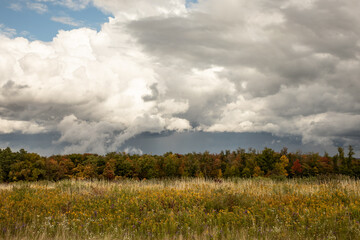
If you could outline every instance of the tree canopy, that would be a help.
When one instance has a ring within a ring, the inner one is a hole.
[[[30,153],[22,149],[14,153],[10,148],[0,149],[0,182],[27,181],[47,180],[56,181],[63,179],[98,179],[117,180],[127,178],[143,179],[162,178],[201,177],[216,179],[238,177],[289,177],[287,178],[314,176],[321,174],[331,175],[340,174],[360,178],[360,161],[354,157],[355,153],[353,147],[349,145],[347,155],[344,148],[339,147],[337,154],[331,157],[326,153],[322,157],[317,153],[288,153],[286,148],[278,152],[268,148],[258,151],[251,149],[247,151],[240,148],[235,151],[226,150],[219,153],[211,153],[207,152],[201,153],[176,154],[169,152],[162,155],[153,155],[145,154],[141,155],[116,152],[109,153],[104,156],[96,154],[81,154],[59,155],[44,157],[34,153]]]

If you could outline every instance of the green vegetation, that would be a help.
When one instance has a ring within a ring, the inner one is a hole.
[[[309,179],[290,179],[281,181],[264,178],[216,180],[193,179],[171,180],[149,180],[93,181],[64,180],[57,182],[45,182],[0,184],[0,238],[7,239],[357,239],[360,235],[360,181],[343,178],[329,180]]]
[[[29,153],[24,150],[13,152],[10,148],[0,149],[0,213],[0,239],[178,239],[357,239],[360,234],[360,182],[356,179],[360,178],[360,161],[354,157],[353,147],[349,146],[347,156],[343,148],[338,148],[338,154],[332,157],[327,154],[321,156],[316,153],[288,153],[285,148],[279,153],[267,148],[260,152],[249,150],[226,151],[219,154],[202,153],[151,155],[132,155],[124,153],[110,153],[104,156],[93,154],[77,154],[43,157],[35,153]]]
[[[354,158],[354,150],[350,145],[346,156],[343,148],[338,147],[338,154],[332,157],[325,153],[323,157],[316,153],[288,153],[286,147],[279,153],[267,147],[261,153],[251,149],[246,152],[243,148],[236,151],[226,151],[219,154],[212,154],[208,152],[200,153],[179,154],[167,153],[161,156],[155,155],[132,155],[124,153],[110,153],[104,156],[93,154],[80,154],[60,155],[48,157],[42,157],[35,153],[29,153],[24,150],[17,152],[12,152],[10,148],[0,149],[0,182],[33,181],[45,180],[54,181],[65,179],[97,179],[116,180],[128,178],[137,179],[155,179],[193,177],[201,177],[215,179],[240,177],[244,178],[253,177],[266,177],[281,178],[308,177],[322,175],[344,175],[360,178],[360,161]]]

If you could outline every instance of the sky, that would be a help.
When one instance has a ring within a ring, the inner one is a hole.
[[[337,147],[353,146],[360,153],[360,14],[360,2],[356,0],[280,0],[276,1],[256,0],[202,0],[196,1],[172,0],[1,0],[0,5],[0,148],[10,147],[14,149],[24,148],[44,155],[76,153],[93,153],[104,154],[115,151],[161,154],[170,151],[179,153],[243,149],[271,147],[277,151],[286,146],[291,151],[314,152],[335,154]]]

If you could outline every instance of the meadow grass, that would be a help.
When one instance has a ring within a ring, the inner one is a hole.
[[[199,179],[161,180],[147,180],[143,181],[125,180],[119,182],[66,180],[58,182],[44,182],[0,184],[0,238],[5,239],[136,239],[360,239],[360,181],[348,179],[331,179],[320,181],[316,179],[293,179],[281,181],[257,178],[258,179],[233,179],[218,181]]]

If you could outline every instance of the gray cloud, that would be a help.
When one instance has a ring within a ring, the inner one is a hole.
[[[348,137],[350,130],[345,130],[337,120],[348,121],[350,128],[355,133],[359,114],[359,82],[357,77],[359,60],[359,28],[356,27],[360,20],[356,12],[360,9],[360,5],[351,1],[313,1],[307,6],[288,1],[280,1],[276,4],[268,4],[262,1],[244,2],[223,1],[220,7],[214,0],[200,2],[187,18],[175,17],[166,19],[153,17],[132,22],[128,25],[132,33],[151,55],[155,56],[172,70],[177,65],[181,65],[182,76],[186,75],[186,70],[192,67],[205,68],[211,66],[220,66],[225,69],[216,75],[237,87],[235,92],[229,88],[223,96],[218,91],[214,102],[204,99],[199,103],[190,100],[189,111],[184,114],[185,118],[199,122],[206,131],[269,131],[278,134],[301,134],[305,142],[312,141],[328,144],[341,136],[354,144],[358,141],[357,137]],[[240,7],[246,8],[247,12],[242,16]],[[198,104],[202,110],[191,112]],[[216,114],[206,114],[215,110]],[[220,105],[217,109],[215,102]]]
[[[153,84],[150,86],[151,94],[145,95],[141,98],[145,101],[152,101],[157,99],[159,95],[159,90],[157,88],[157,84],[155,84],[157,83]]]
[[[124,143],[124,149],[141,149],[142,153],[163,154],[170,151],[184,154],[194,152],[201,152],[208,151],[218,153],[223,150],[236,150],[240,148],[247,150],[251,148],[259,150],[269,147],[279,152],[284,146],[288,147],[289,152],[301,151],[305,153],[312,152],[318,152],[322,154],[326,151],[331,155],[337,154],[337,147],[318,145],[312,143],[304,144],[301,141],[301,136],[281,137],[275,136],[269,133],[260,132],[258,133],[227,133],[219,132],[215,133],[205,132],[194,132],[176,133],[163,132],[155,134],[145,133],[138,135]],[[342,143],[338,145],[343,147]]]
[[[360,110],[360,65],[359,16],[360,4],[353,0],[336,1],[330,0],[293,1],[283,0],[274,2],[262,1],[203,0],[187,9],[183,0],[134,1],[94,0],[93,4],[103,10],[113,13],[114,17],[104,24],[99,32],[84,28],[68,31],[62,31],[50,42],[31,41],[21,38],[13,39],[3,34],[0,39],[0,125],[5,133],[24,132],[31,126],[32,132],[59,132],[61,137],[53,143],[66,145],[65,152],[104,152],[122,149],[123,143],[144,132],[182,131],[229,132],[266,132],[284,137],[301,136],[303,143],[331,146],[340,142],[355,145],[359,142]],[[76,3],[85,8],[90,1],[63,1],[69,4]]]

